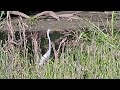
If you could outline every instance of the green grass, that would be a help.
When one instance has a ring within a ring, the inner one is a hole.
[[[114,17],[115,13],[114,11],[112,14],[112,20],[108,23],[110,23],[110,28],[111,32],[109,33],[105,33],[97,26],[93,23],[89,21],[84,21],[88,23],[85,25],[89,26],[89,30],[85,32],[82,32],[79,30],[77,30],[81,32],[80,35],[79,34],[75,34],[74,36],[76,41],[77,40],[78,41],[76,45],[74,46],[66,45],[66,48],[64,52],[60,54],[59,60],[54,62],[54,60],[55,59],[51,58],[50,62],[42,66],[38,66],[30,63],[29,61],[34,59],[26,56],[22,56],[19,50],[19,48],[14,48],[14,53],[10,58],[8,54],[9,54],[7,50],[2,49],[2,45],[0,48],[0,78],[10,79],[8,78],[17,79],[97,79],[111,79],[120,78],[120,31],[114,29],[114,22],[116,22]]]

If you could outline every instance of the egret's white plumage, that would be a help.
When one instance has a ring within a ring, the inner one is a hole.
[[[42,65],[46,62],[44,61],[48,61],[51,53],[51,42],[49,34],[50,33],[50,29],[47,30],[47,35],[49,42],[49,50],[41,57],[39,65]]]

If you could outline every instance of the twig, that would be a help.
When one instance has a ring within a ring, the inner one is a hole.
[[[46,11],[42,12],[38,14],[37,14],[33,17],[40,17],[40,16],[49,14],[49,15],[58,20],[60,20],[58,15],[56,14],[52,11]]]
[[[64,43],[67,38],[68,37],[65,38],[61,41],[59,46],[57,50],[55,48],[55,44],[53,42],[52,45],[55,57],[55,61],[58,60],[59,52],[60,52],[60,48],[62,44],[63,43]]]
[[[79,18],[74,16],[76,15],[75,14],[77,13],[67,14],[62,14],[58,15],[56,14],[52,11],[45,11],[43,12],[42,12],[38,14],[37,14],[33,17],[40,17],[40,16],[49,14],[49,15],[58,20],[60,20],[60,18],[68,18],[68,20],[77,19]]]
[[[7,11],[7,22],[8,30],[7,28],[8,32],[8,44],[9,42],[9,41],[13,41],[14,39],[14,31],[11,21],[10,13],[11,12]],[[13,49],[13,45],[11,44],[9,44],[9,48],[10,46],[12,50]]]
[[[39,63],[39,59],[38,50],[38,44],[37,39],[38,33],[36,31],[33,36],[32,34],[32,41],[34,49],[34,54],[36,62],[36,64]]]
[[[17,11],[9,11],[10,14],[18,15],[25,18],[31,18],[29,16],[21,12]]]

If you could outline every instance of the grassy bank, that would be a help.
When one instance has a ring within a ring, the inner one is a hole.
[[[66,43],[65,45],[65,49],[60,54],[58,60],[55,61],[53,57],[54,53],[52,56],[51,54],[50,62],[42,66],[38,66],[32,62],[36,59],[33,57],[28,57],[30,53],[28,52],[29,46],[25,45],[23,46],[26,48],[25,52],[21,52],[21,47],[13,47],[12,52],[9,47],[5,47],[6,43],[2,44],[3,41],[1,39],[0,54],[0,78],[8,79],[12,78],[13,79],[66,79],[93,79],[97,79],[95,78],[104,79],[111,79],[120,78],[120,30],[118,30],[114,29],[114,24],[116,23],[115,16],[115,12],[112,13],[112,18],[108,23],[108,28],[104,27],[104,30],[101,30],[99,26],[94,25],[94,23],[89,21],[90,20],[85,20],[86,26],[90,27],[89,28],[88,30],[84,30],[84,31],[77,29],[72,36],[74,36],[74,38],[73,43]]]

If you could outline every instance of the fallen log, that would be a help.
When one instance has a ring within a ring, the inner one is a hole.
[[[23,21],[26,25],[25,30],[28,31],[40,31],[44,30],[46,31],[48,29],[52,29],[54,31],[59,30],[59,31],[67,29],[79,29],[83,27],[89,28],[88,25],[88,24],[93,23],[97,26],[102,27],[110,26],[108,24],[110,24],[111,20],[111,15],[110,11],[109,13],[100,12],[98,13],[92,12],[94,13],[88,12],[78,12],[77,10],[76,17],[77,15],[78,19],[72,20],[71,21],[66,18],[61,18],[59,21],[54,19],[54,18],[47,17],[41,16],[42,17],[38,19],[34,22],[32,23],[34,24],[30,24],[29,20],[27,19],[23,19]],[[12,22],[12,24],[15,31],[19,31],[18,19],[20,18],[16,18],[14,19],[13,17]],[[114,29],[115,27],[115,29],[119,29],[120,27],[120,16],[118,13],[117,15],[117,19],[119,19],[115,21]],[[6,31],[7,29],[7,25],[5,21],[4,22],[1,26],[0,29],[0,31]],[[66,12],[64,11],[65,12],[61,14],[63,14]],[[61,12],[57,13],[60,14],[60,13]],[[2,23],[1,21],[0,24]],[[109,23],[108,22],[109,20]]]

